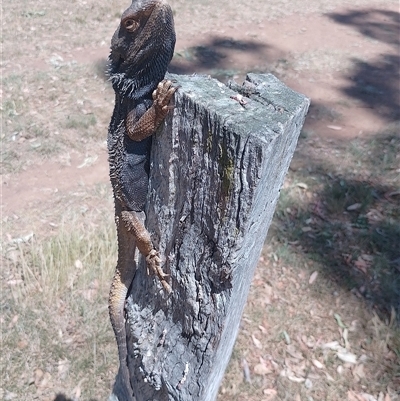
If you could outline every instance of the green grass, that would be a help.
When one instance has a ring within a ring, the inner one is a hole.
[[[73,115],[69,115],[64,125],[66,129],[87,129],[90,127],[95,125],[97,121],[95,116],[92,114],[86,115],[80,114],[77,114]]]
[[[399,156],[400,152],[400,122],[396,122],[388,125],[386,129],[379,133],[375,136],[368,140],[363,140],[357,139],[351,142],[348,147],[349,152],[356,160],[357,164],[362,166],[368,170],[372,177],[379,179],[383,176],[386,181],[389,181],[395,185],[399,186],[400,162]]]
[[[331,214],[342,213],[346,211],[348,207],[358,204],[357,211],[361,213],[366,210],[371,206],[376,190],[367,183],[363,182],[349,182],[343,179],[339,179],[337,180],[331,180],[326,186],[324,196],[327,211]]]

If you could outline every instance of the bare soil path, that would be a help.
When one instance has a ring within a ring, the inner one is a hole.
[[[311,98],[312,104],[304,130],[323,139],[340,140],[375,134],[398,119],[400,110],[399,63],[399,15],[397,2],[365,2],[364,7],[349,7],[349,3],[330,4],[328,12],[315,11],[314,7],[297,13],[279,14],[273,6],[273,12],[252,13],[251,22],[236,17],[231,21],[221,16],[215,26],[215,6],[207,6],[191,15],[185,6],[177,2],[177,30],[178,38],[175,57],[170,69],[174,72],[191,73],[208,73],[226,80],[230,76],[242,81],[247,71],[270,71],[276,74],[290,86]],[[5,174],[3,181],[3,214],[16,213],[24,204],[30,208],[34,200],[40,202],[48,200],[48,189],[68,190],[77,182],[91,185],[97,182],[107,182],[105,153],[102,149],[96,153],[97,160],[87,167],[76,169],[85,159],[85,154],[76,154],[74,160],[58,167],[53,165],[54,161],[42,163],[39,159],[19,174]],[[24,71],[28,67],[39,72],[72,63],[82,64],[98,70],[105,69],[108,37],[99,34],[100,46],[95,48],[66,46],[66,51],[61,48],[56,57],[50,58],[51,62],[22,54],[12,61],[5,54],[3,79]],[[102,124],[98,124],[99,137],[106,138],[106,121],[113,98],[110,89],[106,89],[109,101],[106,109],[103,99],[104,88],[98,89],[100,93],[92,92],[102,107]],[[6,120],[2,138],[7,142],[11,134]],[[12,98],[17,93],[10,94],[5,87],[5,99]],[[30,102],[28,109],[32,112],[35,108],[35,102]],[[113,26],[114,21],[107,21],[110,30]],[[69,141],[76,141],[69,132]],[[30,30],[38,30],[33,23]],[[30,20],[35,19],[33,11]],[[39,180],[42,190],[38,190]],[[203,18],[198,16],[205,11]]]

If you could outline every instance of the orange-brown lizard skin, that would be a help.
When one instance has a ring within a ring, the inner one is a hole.
[[[136,271],[138,259],[137,249],[146,258],[148,272],[157,276],[166,292],[170,292],[171,288],[161,267],[161,260],[157,251],[153,246],[150,236],[144,225],[145,216],[144,211],[147,194],[150,152],[152,136],[163,121],[172,106],[168,106],[175,90],[170,81],[164,80],[167,67],[172,57],[175,43],[175,35],[172,12],[168,4],[161,0],[133,0],[132,4],[122,15],[120,24],[111,41],[110,65],[109,74],[116,95],[115,106],[109,129],[108,140],[110,175],[115,201],[115,220],[117,228],[118,246],[118,261],[109,296],[109,309],[111,322],[117,341],[120,366],[118,375],[126,390],[125,401],[134,401],[127,362],[127,350],[124,311],[126,297]]]

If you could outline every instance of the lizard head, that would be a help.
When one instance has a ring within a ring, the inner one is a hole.
[[[109,74],[115,90],[118,90],[121,94],[136,97],[138,89],[148,86],[150,82],[154,82],[154,88],[150,89],[151,92],[164,77],[173,54],[175,43],[175,35],[172,11],[169,5],[163,0],[133,0],[131,5],[122,15],[120,24],[113,36],[111,43],[111,50],[109,58]]]

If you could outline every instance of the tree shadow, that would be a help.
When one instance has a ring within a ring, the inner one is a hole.
[[[390,120],[396,120],[400,118],[400,59],[397,55],[391,54],[383,54],[380,59],[373,62],[366,62],[358,60],[353,60],[355,66],[348,78],[350,84],[342,89],[345,94],[362,102],[365,106],[375,110],[380,115]]]
[[[400,56],[399,52],[400,40],[400,13],[385,10],[373,9],[358,11],[351,11],[347,13],[331,13],[327,15],[337,23],[354,27],[358,32],[367,37],[372,39],[389,45],[393,47],[393,52],[382,54],[377,60],[367,61],[353,59],[354,67],[351,72],[347,75],[348,85],[342,89],[345,94],[359,101],[366,107],[373,109],[380,115],[390,120],[397,120],[400,116]]]
[[[226,81],[234,75],[242,72],[237,69],[230,59],[234,53],[242,54],[247,53],[265,54],[265,59],[269,58],[267,53],[271,46],[256,41],[248,40],[238,40],[230,38],[215,36],[207,42],[200,45],[188,48],[182,52],[176,53],[169,67],[170,72],[178,74],[207,73],[222,81]]]
[[[390,316],[392,309],[400,316],[400,194],[396,184],[396,164],[397,156],[400,151],[400,135],[394,130],[370,140],[367,144],[355,143],[355,146],[365,146],[365,153],[360,159],[361,164],[369,169],[375,168],[380,174],[364,179],[350,171],[343,173],[336,172],[335,167],[315,158],[311,152],[307,141],[299,145],[294,158],[303,161],[303,168],[295,172],[295,179],[307,181],[311,177],[321,183],[322,189],[313,194],[312,200],[301,204],[298,197],[284,194],[278,205],[274,222],[270,235],[280,243],[288,244],[295,253],[305,256],[320,266],[320,273],[337,282],[337,284],[365,299],[367,303],[382,316]],[[381,178],[386,174],[394,178],[385,180]]]
[[[336,22],[345,25],[350,25],[354,27],[363,35],[375,40],[396,46],[399,46],[400,42],[399,32],[400,24],[400,13],[386,10],[374,9],[348,11],[347,13],[331,13],[325,14]]]

